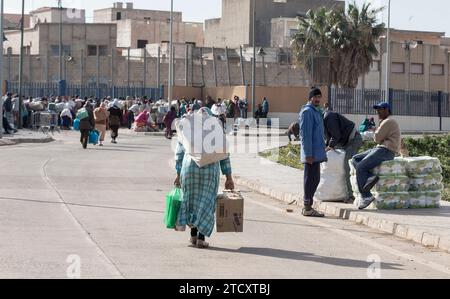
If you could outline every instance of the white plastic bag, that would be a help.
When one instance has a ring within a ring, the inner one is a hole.
[[[348,163],[345,160],[345,151],[341,150],[336,150],[327,152],[328,162],[321,165],[321,181],[315,196],[318,200],[323,201],[342,201],[348,199],[349,195],[349,191],[347,190],[346,175],[344,167],[344,163]]]
[[[175,122],[176,129],[179,134],[178,137],[185,149],[186,154],[190,156],[195,163],[201,168],[214,163],[227,159],[229,156],[227,141],[220,121],[216,117],[210,116],[203,108],[198,111],[187,115],[181,120]]]

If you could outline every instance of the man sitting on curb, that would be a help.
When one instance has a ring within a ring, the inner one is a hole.
[[[360,204],[359,209],[362,210],[368,207],[375,199],[370,190],[378,183],[379,179],[377,176],[373,176],[372,173],[373,169],[382,164],[383,162],[393,160],[400,151],[401,145],[401,132],[397,121],[391,118],[391,106],[385,102],[373,107],[377,110],[380,121],[380,126],[375,132],[374,140],[379,145],[375,148],[353,157],[352,162],[356,170],[357,181],[359,190],[363,197]]]
[[[329,105],[324,116],[324,120],[327,151],[332,151],[337,149],[341,149],[345,151],[345,159],[344,167],[346,175],[346,181],[349,197],[343,202],[348,203],[353,203],[354,199],[350,177],[350,170],[349,161],[358,153],[361,146],[362,146],[363,140],[356,127],[355,123],[349,120],[341,114],[332,111],[331,107]]]
[[[303,107],[300,116],[299,122],[300,126],[301,144],[301,161],[304,165],[304,207],[302,214],[307,217],[324,217],[324,215],[313,209],[313,198],[320,182],[320,164],[327,161],[327,156],[325,151],[324,128],[321,104],[322,94],[320,90],[321,89],[313,88],[309,95],[309,103]]]

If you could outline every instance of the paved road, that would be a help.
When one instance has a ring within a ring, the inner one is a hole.
[[[165,194],[171,187],[174,177],[172,156],[169,142],[159,137],[121,136],[118,145],[82,150],[75,134],[71,132],[62,132],[54,143],[38,145],[22,145],[0,148],[0,278],[63,278],[81,275],[81,278],[366,278],[371,277],[392,278],[450,278],[450,261],[448,254],[427,249],[339,219],[306,219],[299,216],[299,211],[287,214],[285,205],[242,188],[246,199],[245,234],[215,234],[210,241],[213,247],[209,250],[200,250],[187,247],[188,233],[177,233],[165,229],[162,224]],[[378,273],[375,262],[379,259],[381,269]],[[77,264],[81,265],[81,272],[76,272]]]

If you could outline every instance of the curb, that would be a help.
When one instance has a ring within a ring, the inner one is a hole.
[[[28,143],[29,144],[48,143],[52,142],[55,140],[51,137],[47,137],[45,138],[20,138],[8,139],[4,139],[0,140],[0,146],[6,146],[11,145],[24,144]]]
[[[409,227],[408,225],[401,224],[386,220],[371,214],[361,212],[351,208],[342,208],[327,202],[315,201],[314,207],[321,212],[330,215],[378,230],[405,240],[411,241],[422,245],[429,248],[438,248],[450,254],[450,238],[445,238],[427,231]],[[267,186],[263,186],[259,183],[245,179],[239,176],[235,176],[235,182],[239,185],[245,186],[257,192],[288,204],[302,206],[302,199],[297,195],[287,192],[277,191]]]

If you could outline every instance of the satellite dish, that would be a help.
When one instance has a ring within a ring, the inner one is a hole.
[[[71,56],[67,56],[66,58],[67,62],[69,62],[73,61],[74,58]]]

